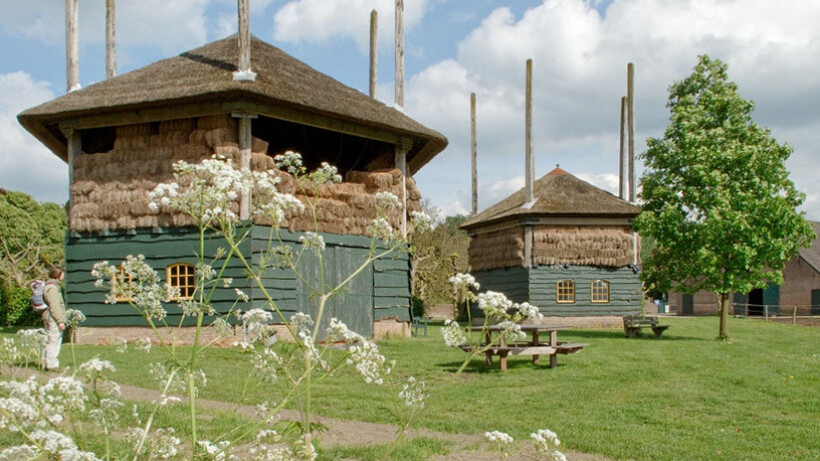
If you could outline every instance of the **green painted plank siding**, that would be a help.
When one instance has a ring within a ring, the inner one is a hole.
[[[409,321],[410,290],[409,285],[409,257],[406,250],[401,249],[377,261],[362,271],[344,291],[330,300],[328,321],[333,315],[340,318],[358,333],[372,336],[372,322],[384,316],[396,316],[400,320]],[[326,246],[323,256],[325,268],[325,285],[334,286],[359,267],[370,251],[371,241],[368,237],[321,233]],[[263,282],[279,308],[288,317],[297,312],[314,313],[315,309],[309,287],[297,279],[290,269],[267,269],[263,274]],[[273,233],[270,227],[256,225],[251,234],[254,266],[258,265],[269,246],[287,245],[298,252],[301,233],[290,232],[285,229]],[[312,255],[307,255],[300,261],[301,273],[310,275],[309,280],[315,282],[319,280],[318,260]],[[252,297],[255,303],[260,302],[261,290],[254,289]],[[378,242],[374,248],[378,252],[387,248]],[[389,315],[384,315],[384,308],[389,308]]]
[[[533,266],[529,271],[530,303],[539,307],[543,315],[566,316],[612,315],[631,315],[640,311],[641,301],[641,286],[638,274],[628,267],[616,268],[609,268],[586,266],[572,266],[555,268],[546,266]],[[573,280],[575,284],[575,303],[557,303],[556,287],[559,280]],[[606,303],[591,303],[591,283],[597,280],[609,281],[610,293],[610,301]]]
[[[69,235],[66,246],[66,301],[69,307],[81,310],[87,317],[85,326],[146,325],[145,321],[128,303],[104,304],[106,290],[94,286],[94,279],[89,272],[95,263],[105,260],[114,265],[121,263],[129,255],[143,254],[147,263],[155,269],[162,280],[166,277],[165,270],[168,265],[178,263],[196,264],[196,254],[200,253],[200,236],[197,230],[190,228],[178,229],[165,229],[160,232],[145,229],[129,232],[112,232],[96,235]],[[248,291],[250,284],[238,259],[231,258],[224,274],[234,279],[230,289],[219,288],[214,291],[212,305],[218,313],[228,313],[236,298],[234,288]],[[210,234],[205,241],[203,254],[208,262],[216,255],[218,248],[226,249],[227,245],[221,237]],[[164,303],[169,316],[166,320],[169,324],[178,324],[181,312],[176,302]],[[217,270],[221,269],[224,259],[212,263]],[[193,319],[188,318],[184,324],[193,325]],[[250,246],[245,243],[243,252]],[[214,319],[208,318],[206,324]]]
[[[142,230],[101,235],[69,236],[66,251],[67,300],[69,307],[81,309],[88,318],[86,326],[145,325],[145,321],[126,303],[111,305],[104,304],[106,292],[94,286],[90,271],[95,263],[104,260],[116,265],[130,254],[144,254],[147,263],[156,269],[161,278],[165,279],[165,268],[172,263],[196,263],[196,254],[200,253],[199,234],[195,229],[164,229],[160,231]],[[384,317],[395,316],[404,321],[409,320],[410,291],[409,286],[409,257],[405,249],[400,250],[371,264],[353,279],[347,289],[331,298],[327,306],[327,320],[337,316],[362,335],[372,336],[373,321]],[[329,286],[337,284],[360,266],[370,251],[370,241],[367,237],[322,234],[326,244],[323,256],[325,262],[324,285]],[[296,312],[313,313],[312,290],[287,268],[267,268],[262,274],[262,284],[286,319]],[[218,313],[227,313],[236,299],[234,288],[242,289],[252,300],[241,308],[270,308],[261,289],[252,284],[238,258],[233,257],[224,274],[234,279],[231,288],[217,288],[212,298],[214,307]],[[264,253],[269,245],[270,227],[255,226],[241,246],[241,251],[254,267],[259,267]],[[307,256],[300,263],[300,271],[315,283],[319,281],[319,264],[315,257]],[[278,235],[275,245],[283,244],[298,248],[300,234],[282,230]],[[206,258],[212,258],[219,247],[227,247],[222,237],[211,237],[206,241],[204,253]],[[165,305],[169,313],[168,323],[178,323],[180,311],[175,302]],[[383,246],[376,245],[376,250],[384,250]]]
[[[529,285],[527,268],[520,267],[515,267],[485,271],[480,271],[473,274],[480,287],[480,292],[489,291],[493,291],[503,293],[511,300],[515,302],[523,302],[528,300]]]

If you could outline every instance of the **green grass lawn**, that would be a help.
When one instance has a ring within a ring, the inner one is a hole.
[[[445,347],[435,326],[427,337],[381,341],[380,348],[387,357],[397,361],[393,374],[397,379],[413,376],[426,382],[430,396],[415,425],[439,431],[470,434],[493,430],[508,432],[517,439],[527,439],[530,432],[546,427],[556,432],[562,440],[562,448],[606,455],[617,459],[658,460],[722,460],[820,459],[820,329],[744,319],[730,319],[731,342],[717,341],[717,318],[665,319],[672,326],[659,341],[651,333],[628,340],[622,330],[572,330],[560,332],[558,339],[591,344],[578,354],[559,357],[559,367],[550,370],[547,359],[534,366],[528,357],[512,357],[507,372],[485,365],[483,359],[476,358],[459,377],[453,374],[467,355],[459,349]],[[366,384],[352,371],[346,370],[315,388],[314,409],[321,414],[338,418],[392,423],[392,402],[384,388]],[[216,349],[206,352],[202,360],[209,377],[203,398],[250,404],[278,395],[276,386],[245,385],[250,367],[235,349]],[[148,363],[164,358],[156,346],[149,355],[135,350],[116,355],[111,347],[76,346],[78,362],[99,354],[115,363],[121,383],[153,388],[146,372]],[[70,348],[65,347],[60,359],[65,366],[71,364]]]

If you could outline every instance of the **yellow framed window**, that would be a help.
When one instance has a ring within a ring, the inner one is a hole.
[[[575,303],[575,282],[572,280],[562,280],[557,283],[556,287],[557,301],[559,303]]]
[[[590,291],[591,295],[591,302],[596,303],[608,303],[610,300],[610,282],[603,280],[597,280],[592,282]]]
[[[133,282],[131,274],[126,273],[125,269],[121,265],[117,266],[118,273],[115,275],[117,284],[123,289],[117,294],[116,299],[117,302],[128,302],[133,300]],[[114,283],[112,280],[112,286]]]
[[[167,277],[167,281],[170,286],[178,289],[178,297],[173,300],[190,299],[193,297],[195,290],[195,269],[193,265],[185,263],[179,263],[168,266],[166,270]]]

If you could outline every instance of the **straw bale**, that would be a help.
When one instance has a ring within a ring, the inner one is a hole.
[[[189,132],[193,130],[196,126],[195,119],[178,119],[176,120],[172,120],[160,122],[158,125],[158,134],[168,134],[176,132]]]
[[[204,139],[207,145],[213,147],[222,145],[225,143],[232,143],[236,144],[237,140],[237,129],[230,127],[232,128],[215,128],[204,132]]]
[[[632,250],[632,230],[627,226],[539,226],[534,229],[533,236],[533,263],[541,265],[569,264],[608,267],[621,267],[633,263]]]
[[[256,137],[252,137],[252,142],[251,149],[253,154],[264,155],[266,154],[269,146],[268,142]]]
[[[523,230],[520,226],[485,234],[476,235],[471,239],[468,251],[469,259],[472,270],[477,271],[519,266],[524,264],[524,249]]]
[[[236,121],[229,115],[223,114],[205,117],[199,117],[197,120],[197,129],[208,130],[222,128],[227,128],[236,129]]]
[[[227,159],[231,159],[235,165],[238,165],[238,161],[240,153],[237,145],[220,145],[213,148],[214,154],[220,157],[223,157]]]
[[[152,132],[152,128],[150,124],[135,124],[133,125],[128,125],[118,126],[116,129],[116,136],[119,140],[119,138],[126,138],[144,136],[149,136]]]

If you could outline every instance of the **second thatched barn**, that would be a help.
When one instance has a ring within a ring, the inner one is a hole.
[[[642,296],[639,275],[639,241],[630,221],[640,212],[639,208],[560,169],[556,168],[533,183],[533,201],[528,202],[525,189],[521,189],[502,201],[468,219],[461,227],[470,233],[469,260],[472,272],[483,289],[502,292],[515,302],[528,302],[539,307],[545,316],[617,316],[634,314],[640,310]]]

